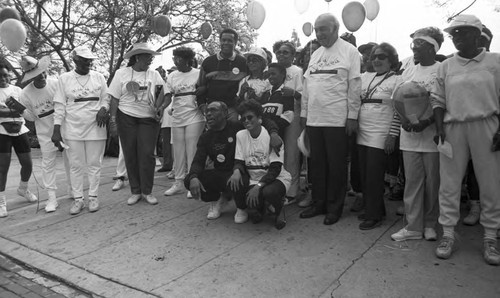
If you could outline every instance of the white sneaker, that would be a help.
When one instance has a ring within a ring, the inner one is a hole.
[[[245,210],[237,208],[237,212],[235,213],[234,220],[235,223],[240,224],[247,222],[248,218],[248,214]]]
[[[219,202],[210,202],[209,209],[207,216],[207,219],[211,220],[219,218],[221,214],[220,209],[220,205],[217,203]]]
[[[0,195],[0,218],[7,217],[8,213],[7,214],[6,201],[6,197],[4,195]]]
[[[45,210],[47,213],[56,211],[57,207],[58,207],[58,203],[56,198],[54,196],[53,198],[49,198],[46,204],[45,209]]]
[[[124,187],[125,185],[125,181],[121,179],[117,179],[115,183],[112,188],[112,191],[117,191]]]
[[[434,228],[425,228],[424,231],[424,239],[428,241],[436,241],[437,239],[437,234]]]
[[[158,202],[157,198],[152,195],[153,194],[149,194],[147,195],[143,195],[143,196],[148,203],[152,205],[154,205],[158,204]]]
[[[395,241],[396,241],[417,240],[422,239],[422,234],[421,232],[413,231],[409,231],[405,228],[400,229],[398,232],[391,235],[391,239]]]
[[[90,196],[89,199],[89,203],[88,208],[90,212],[95,212],[99,210],[99,203],[98,198],[94,196]]]
[[[34,194],[29,191],[29,189],[27,189],[23,190],[19,188],[17,190],[18,195],[22,196],[23,197],[29,202],[37,202],[38,200],[38,199]]]
[[[171,196],[180,193],[184,192],[185,189],[181,182],[175,182],[170,189],[166,190],[164,193],[165,196]]]
[[[132,196],[128,198],[127,203],[129,205],[133,205],[137,203],[141,198],[141,195],[139,194],[132,194]]]
[[[85,206],[83,198],[79,198],[74,200],[73,204],[70,209],[70,214],[73,215],[79,214],[81,211]]]
[[[187,192],[187,197],[188,199],[192,199],[193,197],[190,191]]]

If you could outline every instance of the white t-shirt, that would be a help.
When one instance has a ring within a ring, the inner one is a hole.
[[[152,106],[154,103],[155,98],[156,86],[162,86],[164,82],[160,74],[155,70],[149,69],[145,71],[138,72],[132,69],[132,67],[126,67],[117,70],[108,89],[108,94],[119,100],[118,109],[125,114],[138,118],[153,118],[155,115],[155,110]],[[128,82],[132,81],[138,83],[140,88],[136,95],[128,91],[126,87]]]
[[[279,156],[272,150],[270,148],[270,137],[268,132],[263,126],[261,132],[257,138],[253,138],[247,129],[243,129],[237,133],[236,138],[237,139],[235,153],[235,159],[244,161],[250,177],[250,185],[257,184],[267,172],[269,167],[272,162],[279,162],[283,164],[284,156],[284,150],[282,145]],[[282,167],[280,173],[276,179],[280,180],[284,184],[287,191],[288,191],[291,181],[291,175]]]
[[[408,132],[401,128],[400,141],[400,148],[401,150],[417,152],[438,152],[437,147],[433,140],[435,133],[435,126],[432,124],[421,132]],[[418,83],[428,91],[430,91],[436,82],[437,71],[441,62],[437,62],[430,66],[423,66],[419,64],[414,67],[404,71],[401,77],[403,82],[408,81],[414,81]],[[429,108],[423,116],[422,119],[426,119],[432,117],[432,108],[429,102]]]
[[[307,125],[319,127],[345,127],[348,116],[356,119],[359,108],[359,95],[350,103],[348,99],[349,81],[360,77],[360,55],[356,48],[347,42],[339,38],[330,48],[321,47],[312,54],[308,69],[304,75],[305,79],[304,91],[302,95],[302,104],[301,117],[307,117]]]
[[[250,79],[250,76],[246,77],[240,81],[239,86],[238,96],[240,96],[241,86],[245,83],[247,83],[250,87],[254,89],[257,97],[261,97],[264,92],[270,90],[272,87],[268,80],[260,79]],[[245,99],[248,99],[248,93],[245,94]]]
[[[23,89],[21,95],[21,103],[27,107],[23,115],[28,121],[34,121],[37,137],[42,151],[47,152],[56,151],[57,147],[52,143],[51,138],[54,126],[54,104],[53,100],[57,89],[58,80],[53,78],[47,78],[45,87],[40,89],[35,87],[33,81]]]
[[[168,75],[164,88],[164,94],[172,93],[172,101],[171,105],[172,113],[172,127],[180,127],[189,125],[195,123],[204,122],[205,120],[204,116],[198,108],[195,92],[200,70],[193,67],[189,72],[185,72],[175,71]]]
[[[9,111],[11,110],[5,105],[6,99],[12,96],[16,100],[20,101],[21,92],[22,90],[18,87],[13,85],[9,85],[5,88],[0,88],[0,111]],[[5,122],[10,122],[15,121],[22,122],[23,124],[19,133],[8,133],[1,124],[0,126],[0,134],[5,135],[14,136],[18,136],[23,134],[29,132],[29,129],[24,125],[25,121],[23,117],[0,117],[0,123]]]
[[[101,107],[109,108],[109,98],[107,94],[107,86],[106,81],[103,75],[92,70],[86,75],[80,75],[73,71],[62,74],[59,79],[58,85],[54,99],[54,124],[61,125],[62,135],[64,139],[80,141],[81,140],[106,140],[107,136],[106,127],[98,127],[96,119],[97,114]]]
[[[364,99],[368,90],[372,91],[368,99],[381,99],[384,103],[365,103],[361,105],[358,118],[359,128],[357,138],[358,144],[375,148],[384,149],[386,138],[388,137],[394,116],[394,111],[392,103],[392,95],[400,79],[394,74],[384,80],[385,75],[377,76],[375,72],[366,72],[361,75],[362,83],[362,93],[361,97]]]
[[[302,95],[303,89],[303,72],[302,68],[301,68],[296,65],[292,65],[286,69],[287,74],[285,79],[284,86],[293,89],[297,92],[301,93]],[[299,100],[294,100],[294,112],[298,115],[300,115],[301,102],[300,98]]]

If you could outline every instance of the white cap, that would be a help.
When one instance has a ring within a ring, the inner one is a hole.
[[[458,15],[452,22],[450,26],[442,30],[448,33],[451,33],[451,31],[457,28],[462,27],[472,27],[476,28],[481,32],[483,27],[481,22],[476,16],[472,15],[461,14],[463,15]]]
[[[260,57],[264,59],[265,64],[267,65],[267,59],[268,57],[266,53],[262,48],[258,47],[251,47],[248,52],[243,55],[246,57],[247,57],[250,55],[255,55]]]
[[[87,59],[96,59],[97,57],[88,47],[84,46],[80,46],[73,49],[73,57],[78,56]]]

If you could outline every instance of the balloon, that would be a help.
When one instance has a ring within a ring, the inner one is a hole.
[[[257,1],[252,1],[248,4],[247,11],[247,19],[250,26],[255,29],[259,29],[262,25],[265,19],[266,14],[264,6],[259,2]]]
[[[309,0],[295,0],[295,7],[298,13],[301,14],[302,14],[307,11],[307,10],[309,6]]]
[[[377,16],[379,12],[380,8],[380,6],[378,0],[365,0],[364,5],[366,12],[366,19],[373,21]]]
[[[419,124],[419,120],[430,117],[432,115],[429,98],[429,94],[427,90],[416,82],[412,81],[408,81],[399,85],[394,92],[393,99],[393,107],[400,117],[403,123]]]
[[[7,7],[6,7],[0,10],[0,23],[7,19],[11,19],[9,18],[15,19],[20,21],[21,19],[19,14],[17,10],[13,8]]]
[[[364,6],[359,2],[352,1],[346,4],[342,11],[342,16],[343,22],[346,27],[349,31],[354,32],[358,30],[362,25],[366,16],[366,12]]]
[[[208,39],[212,33],[212,26],[209,22],[205,22],[201,25],[200,29],[201,37],[202,35],[203,39]]]
[[[167,36],[169,34],[171,27],[171,23],[169,19],[166,15],[160,15],[153,18],[152,26],[153,28],[153,32],[163,37]]]
[[[303,24],[302,29],[304,34],[308,37],[312,34],[313,29],[313,25],[309,22],[307,22]]]
[[[11,19],[7,19],[0,24],[0,40],[10,51],[15,52],[19,51],[24,44],[26,40],[26,30],[24,26],[21,21],[15,19],[9,18]]]

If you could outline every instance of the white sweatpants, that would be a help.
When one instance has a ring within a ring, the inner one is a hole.
[[[47,191],[51,192],[51,191],[55,192],[57,190],[56,179],[56,166],[57,150],[52,143],[49,148],[44,148],[44,146],[41,146],[42,158],[42,174],[43,172],[42,181],[44,186]],[[67,152],[63,150],[62,154],[68,188],[71,189],[70,169]],[[68,195],[72,195],[69,192]]]
[[[119,141],[119,154],[116,169],[116,173],[115,177],[125,177],[127,176],[127,172],[126,167],[125,160],[121,143],[121,141]]]
[[[472,158],[474,169],[479,186],[481,210],[480,222],[485,229],[500,229],[500,152],[491,152],[492,139],[498,128],[498,119],[495,115],[486,119],[468,122],[445,124],[446,140],[452,145],[453,155],[451,159],[440,153],[440,179],[439,200],[440,212],[439,223],[445,227],[455,227],[460,217],[460,202],[461,184],[470,158]]]
[[[67,151],[70,164],[70,171],[73,194],[75,198],[83,198],[84,174],[85,170],[87,171],[89,184],[89,196],[97,196],[100,180],[100,176],[103,157],[104,154],[106,141],[102,140],[82,141],[66,140],[66,144],[70,147]]]
[[[197,144],[199,138],[203,131],[205,126],[205,122],[198,122],[186,126],[180,127],[172,127],[172,138],[174,161],[174,171],[176,180],[182,180],[185,178],[186,172],[190,167],[193,160],[196,152]]]

